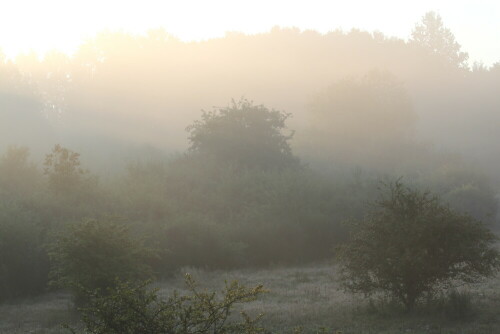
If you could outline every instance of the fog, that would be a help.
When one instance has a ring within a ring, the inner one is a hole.
[[[266,33],[251,35],[227,33],[225,37],[196,42],[182,42],[159,28],[142,35],[105,31],[86,41],[73,56],[53,52],[41,57],[33,53],[20,55],[13,61],[0,59],[0,128],[0,152],[11,146],[29,147],[33,161],[38,164],[56,143],[80,153],[93,173],[103,176],[121,175],[132,162],[165,158],[185,153],[189,145],[186,128],[201,116],[202,112],[226,107],[234,100],[245,99],[288,114],[287,127],[294,134],[290,142],[293,152],[304,164],[321,173],[340,172],[350,174],[360,172],[375,175],[408,176],[412,179],[420,179],[441,170],[464,170],[488,179],[489,186],[498,191],[500,152],[498,125],[500,116],[500,62],[488,67],[477,63],[467,64],[467,55],[437,14],[429,13],[416,24],[411,36],[404,40],[375,32],[338,30],[323,34],[313,31],[277,27]]]
[[[187,146],[185,127],[200,116],[201,109],[209,110],[214,106],[226,106],[231,99],[247,98],[257,103],[293,114],[288,126],[296,131],[292,144],[297,154],[311,157],[328,156],[341,163],[361,163],[367,168],[379,158],[398,160],[397,146],[408,154],[424,145],[440,152],[458,154],[492,174],[498,169],[498,121],[500,67],[497,63],[489,69],[477,64],[469,68],[456,63],[410,38],[407,42],[378,33],[358,31],[334,31],[326,34],[289,28],[276,28],[267,33],[255,35],[229,33],[226,37],[199,42],[181,42],[160,29],[144,35],[133,35],[117,32],[104,32],[84,44],[74,56],[53,53],[40,60],[35,54],[19,55],[13,63],[2,61],[2,123],[2,148],[14,144],[47,148],[56,143],[65,143],[98,159],[135,147],[149,146],[168,152],[182,152]],[[412,148],[402,147],[411,144]]]
[[[260,34],[227,33],[225,37],[193,42],[181,41],[160,28],[141,35],[106,30],[85,41],[72,56],[55,51],[42,56],[33,53],[21,54],[12,60],[0,55],[0,303],[55,292],[65,309],[55,312],[82,328],[125,295],[124,310],[138,301],[149,315],[158,292],[146,290],[151,279],[172,283],[183,270],[214,270],[217,277],[225,270],[245,270],[241,276],[270,277],[274,273],[261,274],[262,268],[300,268],[285,277],[297,291],[305,291],[314,306],[337,277],[351,293],[380,291],[384,298],[371,303],[343,296],[315,320],[291,316],[300,325],[315,326],[324,321],[345,321],[345,328],[360,323],[371,332],[370,317],[400,325],[384,313],[400,316],[403,305],[408,313],[421,306],[420,318],[438,312],[443,318],[419,321],[449,325],[448,316],[467,313],[472,300],[484,309],[498,310],[496,295],[476,291],[473,299],[457,290],[445,290],[460,280],[469,283],[491,278],[493,283],[500,264],[497,235],[500,230],[500,62],[489,67],[468,61],[468,56],[438,15],[429,11],[405,39],[360,30],[320,32],[281,26]],[[214,295],[195,294],[192,300],[179,294],[161,312],[175,312],[177,304],[211,313]],[[497,316],[474,318],[476,328],[500,328]],[[247,301],[259,288],[247,296],[235,284],[226,297]],[[270,320],[272,329],[285,323],[291,330],[294,321]],[[70,299],[74,305],[95,305],[76,313],[67,303]],[[136,324],[131,311],[121,320]],[[43,299],[27,299],[25,303],[44,303]],[[279,306],[276,311],[297,309]],[[106,316],[122,314],[113,309]]]

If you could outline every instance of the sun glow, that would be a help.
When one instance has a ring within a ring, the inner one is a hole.
[[[133,33],[145,33],[148,29],[162,28],[169,33],[185,41],[206,39],[223,36],[227,31],[236,31],[251,34],[270,30],[273,26],[297,27],[301,29],[313,29],[324,33],[336,29],[348,30],[355,28],[372,31],[377,30],[387,35],[405,38],[409,36],[414,25],[426,11],[437,10],[473,60],[481,60],[488,65],[500,60],[500,47],[497,34],[500,29],[500,4],[495,0],[482,1],[480,7],[477,1],[434,1],[426,0],[416,3],[388,0],[374,2],[365,0],[341,1],[312,0],[308,1],[232,1],[226,0],[204,1],[187,0],[183,1],[165,1],[145,0],[141,1],[93,0],[82,1],[52,0],[43,1],[33,0],[18,0],[4,3],[0,12],[0,49],[10,57],[33,51],[39,54],[55,49],[68,53],[74,52],[84,40],[103,30],[120,30]]]

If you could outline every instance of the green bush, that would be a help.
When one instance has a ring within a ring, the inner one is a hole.
[[[253,300],[264,291],[262,285],[254,288],[246,288],[235,281],[226,285],[220,297],[214,292],[200,290],[190,276],[186,274],[186,283],[190,293],[182,295],[175,293],[166,300],[160,300],[156,290],[147,289],[147,284],[118,283],[103,294],[100,290],[88,292],[89,305],[82,309],[85,333],[98,334],[177,334],[188,334],[192,333],[203,334],[207,333],[217,334],[246,333],[251,334],[260,333],[264,331],[256,325],[260,316],[253,318],[241,311],[242,320],[238,322],[232,315],[235,305]]]
[[[500,256],[495,244],[498,238],[481,223],[466,215],[456,213],[428,193],[406,187],[399,181],[388,186],[388,191],[376,204],[370,215],[365,219],[355,223],[352,238],[341,250],[340,254],[342,282],[347,290],[369,294],[380,291],[392,296],[402,302],[408,310],[412,309],[417,301],[425,294],[432,295],[435,291],[451,285],[455,282],[471,283],[495,273],[500,266]]]
[[[145,279],[152,277],[152,270],[150,264],[156,256],[152,250],[144,246],[142,242],[131,237],[126,227],[121,224],[106,220],[89,220],[70,225],[65,232],[57,236],[55,240],[51,245],[49,254],[52,262],[51,276],[55,285],[71,289],[75,295],[77,302],[84,302],[82,291],[99,289],[104,290],[114,285],[116,279],[133,281]]]

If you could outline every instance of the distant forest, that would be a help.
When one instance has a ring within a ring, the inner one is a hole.
[[[105,32],[84,43],[72,57],[54,51],[41,59],[35,54],[18,55],[15,62],[0,59],[0,142],[3,151],[9,145],[29,146],[35,152],[45,152],[57,142],[71,146],[110,172],[122,163],[109,158],[129,157],[129,150],[159,149],[165,152],[182,152],[187,146],[185,127],[200,116],[200,110],[226,106],[232,98],[238,100],[242,97],[293,114],[288,126],[295,131],[293,145],[295,152],[311,161],[325,160],[334,164],[358,165],[364,167],[393,168],[409,160],[400,156],[401,152],[411,157],[428,152],[455,154],[492,173],[498,170],[500,152],[497,126],[500,122],[499,106],[500,62],[488,68],[480,64],[466,65],[466,55],[437,16],[431,15],[418,24],[407,41],[375,33],[353,30],[348,32],[334,31],[326,34],[289,28],[276,28],[268,33],[253,35],[229,33],[226,37],[199,42],[181,42],[160,29],[139,36],[116,32]],[[432,26],[433,20],[438,22],[438,29]]]

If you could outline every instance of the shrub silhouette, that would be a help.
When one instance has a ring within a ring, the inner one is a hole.
[[[341,275],[345,288],[353,292],[371,293],[381,291],[394,297],[404,304],[407,310],[411,310],[419,298],[425,293],[432,293],[459,281],[469,283],[475,282],[485,276],[492,275],[500,266],[499,253],[495,246],[497,237],[480,222],[467,215],[459,214],[442,204],[438,198],[428,193],[406,187],[400,181],[387,185],[388,193],[376,202],[374,209],[366,219],[355,223],[352,240],[342,248],[340,253]]]

